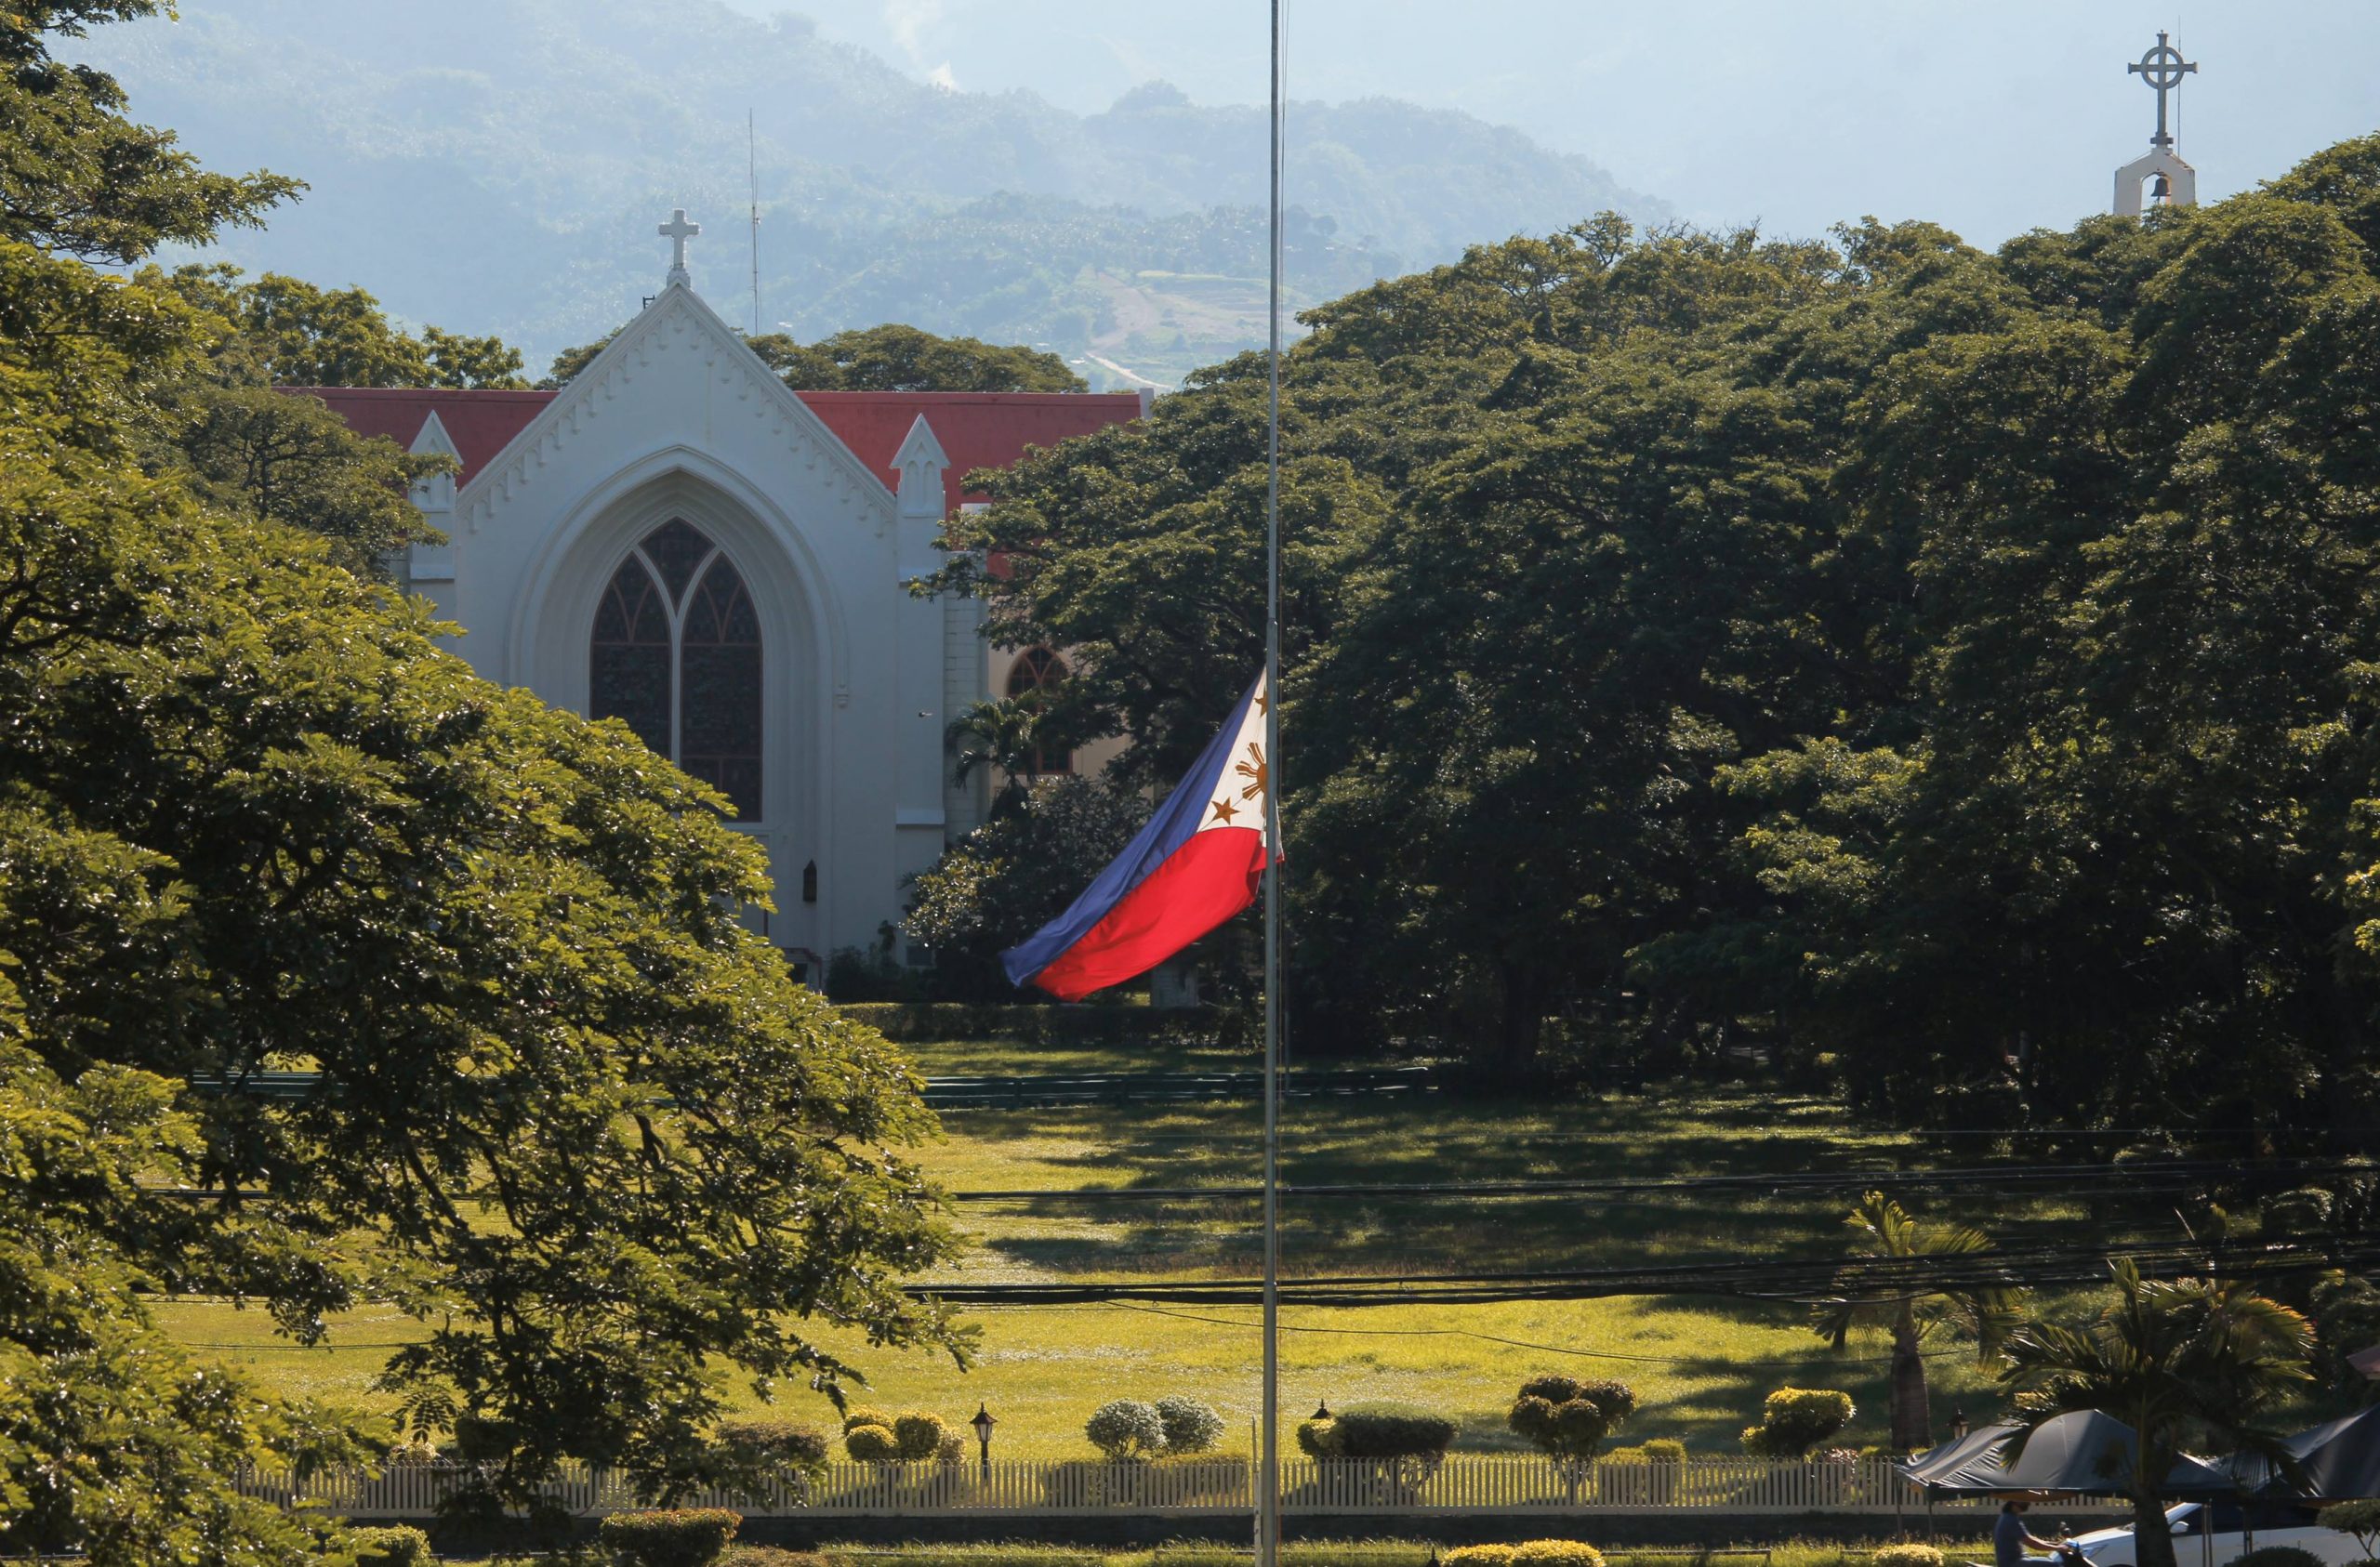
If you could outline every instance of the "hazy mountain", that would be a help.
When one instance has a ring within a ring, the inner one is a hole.
[[[539,367],[556,349],[605,333],[659,284],[667,252],[652,227],[680,204],[707,227],[692,254],[697,287],[731,319],[750,313],[747,110],[756,127],[763,317],[805,337],[885,320],[1051,346],[1163,380],[1262,338],[1265,132],[1261,109],[1199,107],[1162,83],[1136,88],[1102,114],[1077,116],[1027,93],[969,94],[921,84],[791,15],[762,24],[707,0],[183,0],[181,20],[97,29],[80,52],[124,77],[138,116],[172,126],[212,165],[270,168],[309,179],[313,191],[262,234],[231,236],[223,258],[372,290],[406,318],[514,338]],[[1555,229],[1606,207],[1655,220],[1668,213],[1591,164],[1465,115],[1375,99],[1292,106],[1287,191],[1297,208],[1289,273],[1298,298],[1326,297],[1384,273],[1448,258],[1472,242]]]

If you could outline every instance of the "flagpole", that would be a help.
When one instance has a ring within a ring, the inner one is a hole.
[[[1284,776],[1280,743],[1279,433],[1282,152],[1282,0],[1270,0],[1270,127],[1266,549],[1265,751],[1270,787],[1264,792],[1266,855],[1263,875],[1265,1069],[1263,1094],[1263,1143],[1261,1463],[1258,1480],[1256,1567],[1276,1567],[1280,1534],[1278,1337],[1278,1210],[1279,1078],[1281,1060],[1281,1001],[1280,794]]]

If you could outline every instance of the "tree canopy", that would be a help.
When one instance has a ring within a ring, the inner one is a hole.
[[[254,217],[287,182],[203,176],[170,153],[170,138],[118,120],[112,86],[49,60],[46,48],[78,24],[147,7],[44,7],[6,19],[20,91],[51,74],[73,78],[67,109],[7,130],[12,230],[0,239],[0,1552],[84,1550],[96,1564],[312,1560],[307,1527],[231,1489],[242,1465],[347,1458],[387,1435],[347,1412],[280,1402],[173,1349],[148,1320],[160,1293],[204,1292],[252,1303],[297,1343],[322,1342],[337,1310],[380,1302],[423,1324],[382,1376],[406,1427],[463,1441],[490,1501],[521,1501],[566,1457],[616,1464],[663,1495],[722,1462],[707,1435],[733,1380],[839,1391],[859,1370],[806,1324],[830,1321],[848,1342],[966,1350],[967,1336],[903,1282],[952,1249],[935,1196],[903,1150],[935,1131],[900,1058],[800,986],[744,917],[769,896],[756,852],[721,819],[724,802],[611,723],[590,724],[483,681],[434,644],[439,626],[359,570],[413,472],[385,442],[311,450],[302,481],[264,477],[222,422],[251,417],[302,434],[328,413],[270,388],[294,364],[334,362],[327,340],[389,347],[370,301],[273,285],[311,323],[286,337],[220,274],[101,274],[76,256],[133,259],[149,244]],[[296,1066],[319,1073],[304,1098],[267,1101],[238,1090],[253,1073]],[[113,138],[146,194],[127,206],[85,160]]]
[[[1515,239],[1319,307],[1284,364],[1285,697],[1291,1000],[1307,1040],[1435,1036],[1526,1069],[1553,1021],[1589,1071],[1636,1072],[1703,1059],[1745,1039],[1836,1073],[1858,1103],[1922,1118],[2275,1126],[2380,1113],[2371,1036],[2380,932],[2370,675],[2380,456],[2363,411],[2380,342],[2380,138],[2365,138],[2225,204],[2030,233],[1988,255],[1925,223],[1845,225],[1825,244],[1591,222],[1546,239]],[[1049,720],[1076,734],[1132,736],[1128,778],[1170,783],[1260,659],[1263,365],[1224,363],[1154,412],[987,477],[996,500],[959,540],[1005,562],[997,577],[959,557],[945,579],[984,591],[996,640],[1076,649]]]
[[[943,336],[900,323],[839,331],[806,346],[783,332],[746,336],[750,347],[792,389],[800,390],[980,392],[1077,392],[1089,388],[1058,355],[1028,347],[994,345],[968,336]],[[567,349],[557,357],[540,387],[558,388],[578,375],[611,339],[607,337]]]

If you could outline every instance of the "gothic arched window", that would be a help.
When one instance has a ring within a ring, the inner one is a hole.
[[[1067,677],[1066,665],[1055,652],[1042,646],[1025,650],[1012,665],[1007,678],[1005,696],[1012,701],[1054,691]],[[1045,749],[1036,744],[1029,769],[1034,775],[1070,773],[1073,770],[1071,750]]]
[[[725,794],[747,823],[760,816],[762,712],[761,641],[756,611],[745,581],[703,533],[674,519],[646,536],[616,570],[599,604],[590,640],[589,713],[594,718],[620,717],[654,750]]]

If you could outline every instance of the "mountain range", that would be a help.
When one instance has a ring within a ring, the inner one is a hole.
[[[1099,114],[1077,115],[1027,92],[968,93],[918,81],[790,13],[761,22],[709,0],[439,0],[325,5],[317,0],[183,0],[179,17],[96,29],[73,52],[122,78],[138,118],[169,126],[210,166],[294,174],[311,190],[261,231],[229,234],[209,257],[370,290],[406,321],[502,335],[525,349],[534,373],[559,349],[608,333],[658,286],[668,253],[654,226],[681,205],[707,229],[691,253],[696,288],[731,320],[753,320],[751,191],[757,186],[760,325],[807,338],[886,320],[1061,350],[1097,385],[1177,382],[1185,372],[1262,340],[1267,135],[1262,108],[1198,105],[1161,81],[1142,85]],[[1335,104],[1293,101],[1288,119],[1286,278],[1292,303],[1316,300],[1518,231],[1549,232],[1607,208],[1659,222],[1670,211],[1586,160],[1461,113],[1374,98]]]

